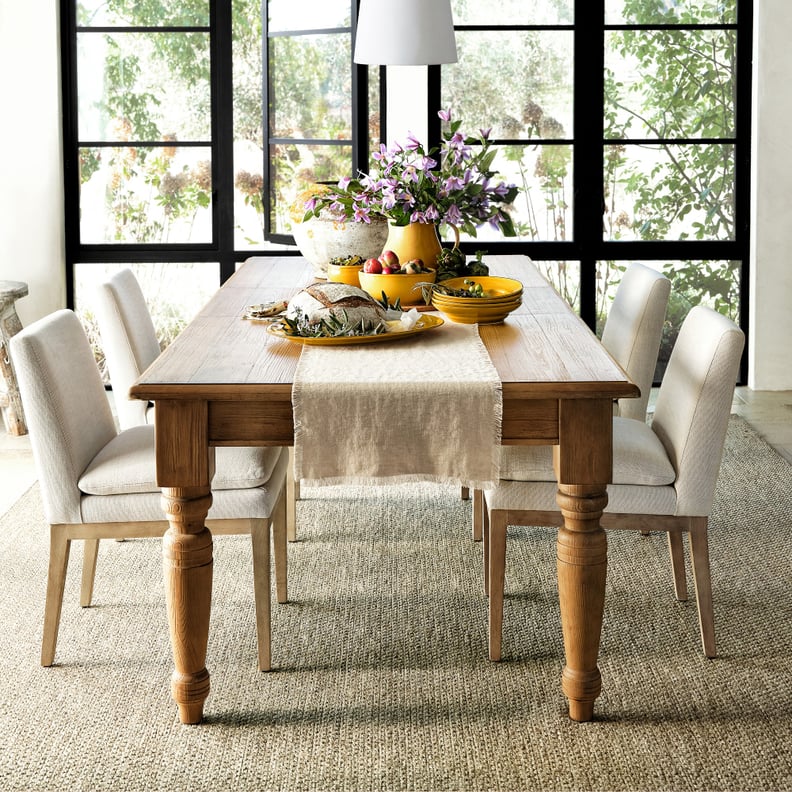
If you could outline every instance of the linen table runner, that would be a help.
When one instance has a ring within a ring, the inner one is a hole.
[[[292,394],[294,419],[295,477],[310,485],[328,485],[346,483],[371,485],[418,481],[457,483],[480,489],[492,488],[498,478],[501,432],[502,392],[499,378],[475,326],[447,322],[441,328],[401,341],[339,346],[304,346],[296,369]]]

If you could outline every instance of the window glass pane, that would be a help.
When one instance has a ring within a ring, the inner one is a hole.
[[[80,240],[82,244],[119,243],[207,243],[212,241],[211,212],[212,193],[211,150],[207,147],[126,147],[81,148],[80,153]]]
[[[740,261],[690,261],[668,260],[664,261],[642,261],[641,263],[664,273],[671,281],[672,286],[663,331],[654,382],[660,382],[683,321],[692,307],[700,304],[708,306],[739,323],[740,307],[740,285],[742,269]],[[601,333],[618,286],[630,262],[622,261],[602,261],[597,263],[597,331]]]
[[[533,263],[541,274],[551,283],[556,290],[576,312],[580,312],[580,261],[545,261],[532,259]]]
[[[79,0],[77,4],[77,23],[81,26],[208,26],[210,19],[209,0],[181,0],[177,3],[171,2],[143,3],[137,0]]]
[[[606,33],[605,72],[605,138],[733,137],[735,133],[735,72],[736,31],[731,30],[642,30],[638,31],[614,31]]]
[[[480,0],[452,0],[452,13],[456,25],[468,24],[507,25],[524,24],[571,24],[574,20],[574,0],[503,0],[484,2]]]
[[[196,33],[148,33],[83,33],[78,35],[79,137],[85,141],[105,141],[124,140],[153,141],[166,139],[189,140],[209,140],[210,129],[209,35]]]
[[[261,25],[260,0],[235,0],[233,20],[233,54],[234,170],[234,211],[235,247],[240,248],[264,245],[264,145],[262,119],[262,97],[261,90],[263,75],[261,43]]]
[[[302,0],[298,2],[291,0],[269,0],[268,4],[269,24],[269,31],[274,32],[300,30],[349,27],[351,18],[350,11],[351,7],[350,0]]]
[[[536,138],[555,139],[572,137],[573,61],[573,34],[565,31],[533,32],[508,31],[504,32],[462,32],[457,33],[458,64],[443,65],[441,100],[443,107],[453,107],[455,118],[463,118],[465,129],[492,128],[492,138]]]
[[[717,23],[736,24],[737,0],[605,0],[605,24],[623,24],[627,23],[644,24],[663,23],[667,24],[688,23]]]
[[[527,145],[523,146],[497,146],[498,153],[494,162],[494,166],[507,183],[515,183],[520,191],[514,204],[508,208],[519,237],[527,241],[567,241],[572,238],[573,220],[572,194],[573,190],[572,147],[565,145]],[[505,239],[499,232],[492,230],[483,234],[484,238]]]
[[[352,139],[351,108],[351,37],[347,34],[291,37],[275,37],[269,40],[270,56],[270,134],[274,137],[334,139]]]
[[[75,311],[79,316],[85,328],[105,382],[110,383],[94,310],[95,290],[102,281],[124,268],[131,269],[139,282],[149,308],[161,347],[166,347],[209,300],[219,287],[219,264],[212,262],[190,263],[123,263],[103,264],[99,263],[75,264],[74,269]]]
[[[606,147],[604,167],[605,191],[604,238],[610,240],[729,240],[735,238],[734,218],[735,180],[734,146],[730,145],[622,145]]]
[[[368,143],[369,147],[369,165],[368,170],[371,171],[373,166],[373,162],[370,155],[379,149],[380,144],[383,140],[383,134],[380,110],[381,91],[379,71],[379,66],[368,66],[368,86],[369,118],[368,131],[369,139]]]
[[[271,224],[273,232],[290,234],[293,219],[290,213],[298,194],[317,183],[336,184],[341,177],[351,175],[352,167],[352,146],[277,144],[270,146],[270,155],[273,159],[276,176],[275,182],[271,185],[273,209]],[[295,209],[297,219],[301,219],[304,212],[303,201],[299,201]]]

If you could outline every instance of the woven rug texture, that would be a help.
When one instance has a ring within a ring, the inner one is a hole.
[[[600,664],[604,684],[593,723],[570,722],[560,684],[563,659],[552,530],[522,527],[509,529],[503,661],[495,665],[486,659],[487,608],[481,573],[481,545],[470,540],[470,503],[460,500],[458,487],[424,484],[374,488],[305,488],[298,509],[299,540],[289,545],[289,604],[273,604],[273,672],[257,672],[250,545],[245,536],[215,539],[213,602],[207,662],[212,686],[201,726],[180,726],[169,688],[171,665],[159,540],[101,543],[93,607],[79,608],[80,542],[74,542],[54,667],[39,667],[49,537],[36,485],[0,521],[0,790],[789,790],[792,783],[792,468],[740,419],[733,416],[709,529],[719,657],[708,661],[701,653],[695,601],[675,601],[665,534],[609,533],[609,567]]]

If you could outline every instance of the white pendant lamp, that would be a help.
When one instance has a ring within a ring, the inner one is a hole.
[[[450,0],[361,0],[357,29],[354,62],[362,64],[389,65],[425,65],[457,62],[457,56]]]

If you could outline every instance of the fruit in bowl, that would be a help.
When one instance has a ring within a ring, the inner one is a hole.
[[[416,284],[425,283],[435,283],[436,271],[425,267],[419,258],[401,264],[393,251],[386,251],[377,259],[368,259],[359,275],[360,287],[375,299],[380,300],[385,295],[389,304],[411,305],[424,302],[421,288]]]

